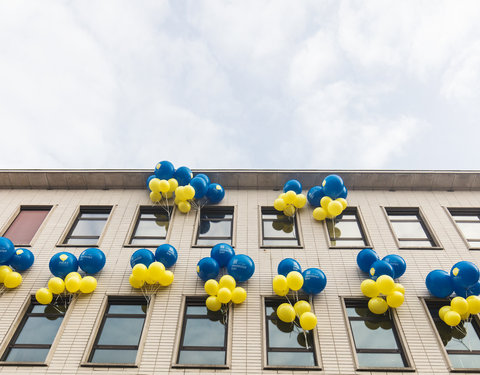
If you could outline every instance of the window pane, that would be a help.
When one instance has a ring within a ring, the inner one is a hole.
[[[219,347],[223,347],[225,343],[225,327],[221,321],[214,321],[207,319],[198,319],[188,318],[185,329],[185,333],[183,342],[183,346],[198,346]]]
[[[130,350],[108,349],[96,349],[90,362],[95,363],[134,363],[137,355],[137,350]]]
[[[56,336],[58,329],[61,324],[63,317],[54,317],[50,318],[42,317],[34,317],[30,316],[26,321],[24,326],[15,343],[16,344],[51,344]]]
[[[182,350],[179,355],[178,364],[186,364],[209,365],[221,365],[225,364],[225,351],[198,351]]]
[[[24,244],[29,244],[39,228],[43,222],[49,211],[48,208],[44,210],[21,210],[13,222],[3,236],[9,238],[15,245]]]
[[[144,318],[113,318],[109,317],[105,321],[98,344],[101,345],[138,345],[142,331],[144,320]]]
[[[293,223],[277,221],[271,222],[267,221],[263,223],[263,227],[264,231],[263,232],[264,238],[272,237],[279,238],[290,238],[294,239],[296,234],[295,232]]]
[[[399,240],[399,243],[400,247],[432,247],[433,245],[431,242],[427,240],[423,241],[413,241]]]
[[[165,238],[161,239],[162,238],[148,239],[137,239],[135,238],[131,240],[130,244],[135,245],[143,246],[148,247],[157,247],[160,245],[165,243]]]
[[[437,321],[447,327],[442,329],[443,335],[442,339],[449,337],[448,343],[445,346],[447,350],[480,350],[480,340],[471,322],[464,322],[455,327],[451,327],[447,326],[443,321]],[[440,323],[436,326],[439,327]],[[446,332],[448,336],[445,335]]]
[[[313,352],[304,353],[302,352],[268,352],[268,365],[287,366],[315,366],[315,362]]]
[[[413,221],[418,221],[419,219],[420,218],[416,215],[411,215],[397,214],[399,215],[391,214],[390,213],[388,214],[392,222],[393,221],[404,221],[408,220]]]
[[[161,222],[150,220],[141,220],[138,224],[134,234],[135,237],[165,237],[167,233],[168,227],[169,222]]]
[[[399,353],[357,353],[358,360],[359,366],[364,367],[406,367],[401,356]]]
[[[423,228],[419,222],[392,222],[392,226],[393,226],[396,234],[399,239],[406,238],[428,238]]]
[[[109,306],[108,313],[111,314],[146,314],[147,306],[146,304],[112,304]]]
[[[52,315],[64,315],[67,309],[67,305],[59,305],[50,304],[46,305],[33,305],[32,308],[31,313],[47,314]],[[48,318],[51,319],[50,315]]]
[[[469,238],[476,239],[480,239],[480,222],[475,222],[477,223],[457,223],[463,234],[467,239]]]
[[[105,220],[78,220],[70,236],[94,236],[99,237],[102,231],[105,224]]]
[[[357,350],[358,349],[398,349],[398,348],[392,329],[393,323],[388,320],[378,320],[378,326],[368,323],[375,323],[377,322],[361,321],[350,321]]]
[[[187,306],[187,310],[186,313],[190,315],[207,315],[208,309],[207,310],[206,306]]]
[[[471,215],[466,216],[460,215],[452,215],[455,221],[478,221],[480,220],[479,216],[475,215]]]
[[[203,219],[231,219],[233,218],[233,214],[228,212],[212,211],[211,211],[207,209],[203,209],[200,218]]]
[[[336,240],[331,240],[331,244],[332,246],[347,247],[363,247],[365,246],[365,242],[362,240],[347,240],[340,239]]]
[[[71,238],[67,239],[66,244],[75,245],[96,245],[98,242],[98,237],[94,238],[80,238],[82,239],[76,238]]]
[[[480,241],[468,241],[469,245],[472,247],[476,248],[480,248]]]
[[[269,346],[272,348],[306,348],[305,339],[303,332],[298,332],[293,323],[286,323],[276,319],[268,321]],[[312,344],[311,330],[307,336],[309,343],[310,348]]]
[[[23,349],[17,348],[12,348],[8,354],[5,361],[10,362],[44,362],[47,355],[50,349],[43,349],[21,348]]]
[[[197,241],[197,245],[208,246],[213,246],[220,242],[225,243],[231,245],[232,243],[231,239],[224,238],[218,239],[205,239],[199,238]]]
[[[298,242],[296,239],[288,240],[278,239],[280,240],[269,240],[269,239],[263,241],[263,245],[268,246],[278,246],[276,247],[283,246],[287,247],[294,246],[298,246]]]
[[[480,368],[480,355],[478,354],[449,354],[449,358],[454,368]]]
[[[109,209],[109,212],[81,212],[81,219],[108,219],[108,218],[110,211]]]
[[[358,226],[357,222],[349,222],[339,221],[333,228],[331,222],[327,222],[327,227],[329,232],[330,238],[340,238],[349,237],[362,238],[362,235]]]
[[[199,234],[202,236],[213,237],[231,237],[231,225],[232,225],[231,221],[202,221],[200,224],[203,232]],[[207,227],[206,223],[209,223],[208,230],[205,230]]]

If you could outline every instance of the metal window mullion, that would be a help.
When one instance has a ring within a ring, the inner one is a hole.
[[[138,350],[139,345],[97,345],[93,348],[96,349],[103,349],[122,350]]]
[[[220,351],[218,352],[224,351],[222,352],[226,351],[226,347],[222,347],[206,346],[183,346],[183,344],[180,348],[180,350],[193,351]]]
[[[276,347],[272,348],[272,347],[267,351],[272,352],[296,352],[309,353],[313,353],[313,351],[305,348],[298,348],[280,347]]]
[[[28,349],[50,349],[51,345],[52,344],[14,344],[7,347],[11,348]]]
[[[400,349],[368,349],[356,348],[356,352],[359,353],[382,353],[392,353],[399,354],[401,355],[402,353]]]

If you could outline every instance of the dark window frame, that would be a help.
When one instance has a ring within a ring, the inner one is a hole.
[[[290,217],[285,216],[282,212],[278,211],[272,206],[261,206],[259,211],[260,217],[260,226],[259,230],[260,236],[260,248],[303,248],[302,240],[301,231],[298,218],[298,211],[294,216]],[[293,239],[289,236],[284,238],[280,237],[265,237],[264,228],[264,223],[272,223],[276,221],[276,219],[264,218],[264,214],[267,215],[274,215],[283,216],[290,221],[290,224],[293,224],[293,228],[295,235]],[[293,244],[265,244],[265,240],[272,241],[291,241]]]
[[[164,243],[168,243],[174,210],[174,206],[169,206],[168,208],[160,206],[139,206],[139,207],[135,216],[135,220],[132,227],[127,236],[127,240],[124,246],[127,247],[136,247],[155,248]],[[146,218],[142,219],[142,214],[158,214],[167,215],[169,223],[166,231],[165,236],[136,236],[135,234],[141,221],[155,221],[155,219]],[[132,244],[132,240],[139,239],[153,240],[158,239],[159,241],[157,245],[153,245],[145,243],[138,243]]]
[[[326,234],[328,241],[329,248],[336,249],[361,249],[367,247],[372,247],[371,242],[367,233],[363,218],[358,207],[354,206],[348,206],[343,212],[339,219],[325,219],[325,226]],[[341,237],[337,239],[333,239],[330,234],[329,225],[334,220],[339,220],[334,223],[343,221],[356,223],[362,237]],[[349,246],[339,245],[333,245],[332,241],[340,242],[345,241],[354,240],[361,240],[365,243],[362,245]],[[349,215],[353,215],[355,218],[355,220],[349,219],[344,220],[343,217],[344,214]]]
[[[214,245],[210,244],[199,244],[198,242],[200,239],[217,241],[215,243],[229,243],[233,247],[235,247],[234,236],[235,220],[235,214],[236,210],[234,206],[203,206],[198,211],[198,217],[196,223],[196,231],[195,231],[193,247],[203,248],[207,247],[210,248]],[[213,213],[228,214],[232,216],[231,218],[215,219],[213,221],[222,222],[230,222],[230,236],[205,236],[200,233],[200,230],[202,222],[202,211],[212,212]]]
[[[458,223],[475,223],[480,222],[480,208],[476,208],[466,207],[462,208],[454,207],[448,207],[446,209],[459,234],[464,241],[469,250],[480,250],[480,237],[478,238],[467,238],[461,227]],[[461,220],[457,218],[463,216],[477,216],[478,220],[475,221],[471,220]],[[479,246],[472,246],[469,241],[474,241],[479,243]]]

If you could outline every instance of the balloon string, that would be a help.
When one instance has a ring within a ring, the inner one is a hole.
[[[0,296],[1,296],[5,293],[6,289],[6,288],[3,284],[0,288]]]

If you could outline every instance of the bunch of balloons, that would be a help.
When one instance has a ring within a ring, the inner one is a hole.
[[[225,192],[222,186],[216,183],[211,183],[210,178],[204,174],[199,174],[194,177],[190,169],[184,166],[175,169],[172,163],[168,161],[161,161],[155,165],[154,174],[148,177],[147,182],[147,186],[150,191],[150,198],[153,203],[159,203],[163,198],[167,199],[172,198],[175,193],[175,204],[182,213],[187,213],[192,209],[192,204],[197,205],[201,205],[200,200],[204,203],[209,202],[213,204],[219,203],[224,197]]]
[[[217,311],[221,309],[223,305],[232,302],[235,304],[241,304],[246,300],[247,294],[245,289],[241,287],[237,287],[235,279],[229,275],[223,275],[218,282],[214,279],[207,280],[204,285],[204,289],[209,296],[206,300],[206,307],[212,311]]]
[[[301,289],[306,293],[312,295],[320,293],[325,287],[327,283],[327,279],[323,271],[317,268],[309,268],[302,272],[301,266],[295,259],[289,258],[284,258],[279,264],[277,269],[278,273],[273,279],[272,284],[274,292],[280,296],[285,296],[291,291],[289,290],[297,291]]]
[[[132,268],[132,272],[129,278],[129,282],[132,287],[138,289],[144,287],[145,285],[154,285],[158,283],[161,286],[169,286],[174,280],[174,273],[167,268],[171,268],[176,262],[178,257],[177,250],[171,244],[162,244],[156,248],[155,254],[151,251],[147,249],[139,249],[133,253],[130,260],[130,264]]]
[[[334,218],[342,213],[348,205],[346,200],[348,193],[342,178],[337,175],[328,175],[323,181],[322,186],[315,186],[310,189],[307,194],[307,200],[312,207],[316,207],[313,211],[313,216],[315,220],[321,221],[327,218]]]
[[[478,267],[473,263],[469,261],[460,261],[451,268],[450,273],[443,270],[434,270],[429,273],[426,278],[426,286],[432,295],[439,298],[445,298],[449,296],[454,292],[459,296],[465,298],[471,295],[480,295],[480,284],[479,279],[480,273]]]
[[[229,244],[223,243],[218,243],[211,250],[211,256],[203,258],[197,263],[197,274],[203,281],[207,281],[211,279],[216,279],[220,272],[220,268],[226,267],[229,275],[237,282],[244,282],[251,278],[255,271],[255,265],[253,261],[249,256],[242,254],[236,254],[233,248]]]
[[[295,215],[297,209],[304,207],[307,201],[306,196],[302,194],[302,184],[297,180],[293,179],[286,182],[283,188],[283,193],[278,196],[273,205],[277,211],[283,211],[283,214],[290,217]]]
[[[75,295],[80,292],[86,294],[92,293],[97,288],[97,280],[92,275],[97,273],[102,270],[106,262],[105,254],[99,248],[88,248],[82,252],[78,258],[75,255],[68,252],[60,252],[52,256],[49,263],[50,272],[55,276],[49,280],[47,288],[40,288],[36,293],[36,299],[41,304],[48,304],[52,302],[53,298],[53,294],[60,295],[63,293],[68,293]],[[77,272],[79,267],[88,275],[83,277]]]
[[[438,313],[441,320],[451,327],[459,325],[462,320],[468,320],[471,314],[474,315],[480,313],[480,296],[472,295],[466,298],[460,297],[455,297],[451,300],[450,305],[446,305],[440,308]]]
[[[278,318],[282,321],[286,323],[290,323],[294,322],[295,318],[298,317],[301,327],[306,331],[314,329],[317,323],[317,319],[316,315],[311,312],[311,307],[310,303],[304,300],[298,300],[293,306],[289,303],[283,303],[279,305],[276,311]]]
[[[370,248],[365,248],[357,254],[357,264],[362,271],[369,274],[370,278],[374,280],[383,275],[387,275],[394,279],[401,277],[406,272],[406,263],[402,256],[394,254],[387,255],[381,260],[376,252]]]
[[[11,240],[5,237],[0,237],[0,284],[2,282],[5,288],[10,289],[18,287],[22,282],[22,275],[19,273],[28,269],[34,264],[34,255],[30,250],[22,248],[15,249],[14,245]]]

